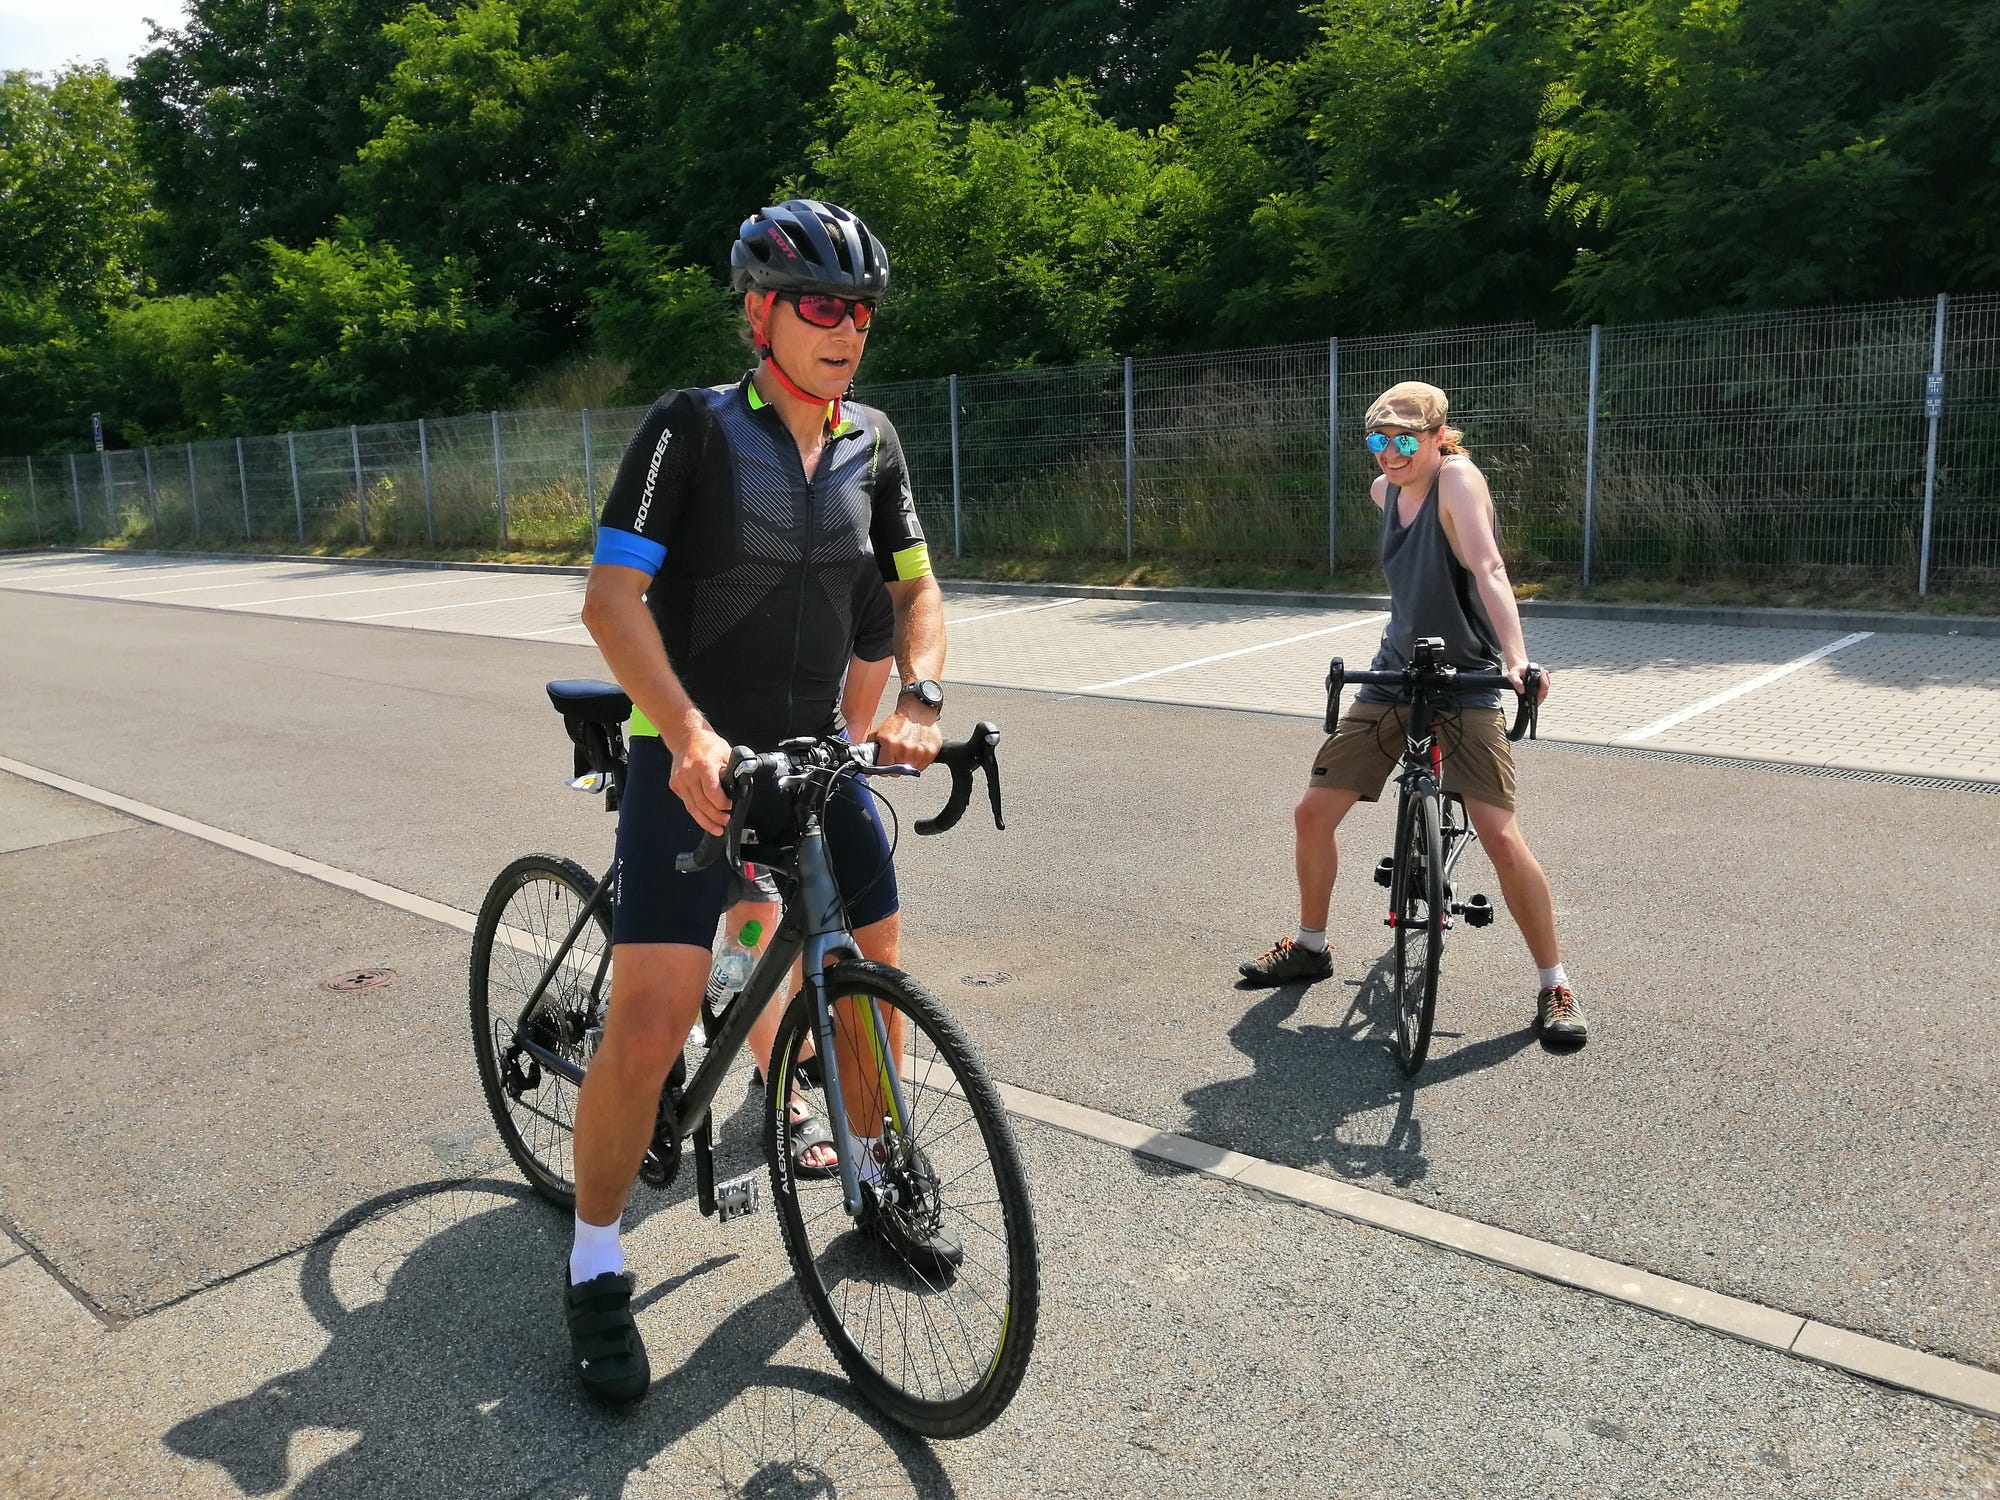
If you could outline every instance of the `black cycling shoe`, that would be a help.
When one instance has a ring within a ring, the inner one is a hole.
[[[934,1222],[933,1216],[878,1202],[875,1184],[863,1184],[865,1209],[859,1219],[860,1228],[929,1282],[950,1284],[964,1260],[964,1248],[954,1236]]]
[[[606,1272],[581,1285],[568,1284],[565,1269],[565,1310],[575,1371],[585,1391],[597,1400],[614,1405],[630,1404],[644,1395],[651,1380],[648,1358],[631,1310],[632,1279],[624,1273]]]

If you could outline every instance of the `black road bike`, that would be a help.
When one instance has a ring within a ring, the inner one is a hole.
[[[1463,671],[1445,663],[1443,640],[1425,637],[1415,643],[1411,665],[1396,671],[1350,671],[1337,656],[1330,663],[1325,732],[1332,735],[1338,725],[1340,695],[1348,682],[1394,689],[1405,708],[1405,745],[1397,771],[1398,795],[1392,853],[1378,860],[1374,880],[1390,890],[1390,910],[1385,922],[1395,933],[1394,987],[1397,1003],[1396,1057],[1404,1075],[1413,1077],[1423,1065],[1430,1044],[1445,935],[1461,916],[1470,928],[1490,925],[1495,911],[1483,893],[1459,901],[1452,879],[1455,866],[1478,836],[1467,819],[1461,795],[1442,790],[1443,749],[1436,732],[1438,716],[1451,714],[1456,693],[1514,689],[1502,673]],[[1534,736],[1537,729],[1541,670],[1530,665],[1508,740]]]
[[[1040,1307],[1038,1261],[1028,1188],[1000,1094],[963,1031],[933,994],[901,971],[860,957],[832,872],[821,824],[827,800],[844,780],[917,774],[908,766],[875,765],[874,746],[812,736],[761,754],[738,746],[724,775],[733,806],[727,829],[678,861],[685,872],[724,858],[742,875],[746,818],[760,784],[774,786],[789,805],[795,843],[751,846],[758,867],[776,874],[784,906],[777,930],[742,989],[717,1013],[706,1013],[665,1084],[641,1178],[658,1188],[673,1183],[691,1141],[700,1211],[725,1223],[760,1207],[758,1174],[715,1181],[711,1106],[758,1016],[802,957],[806,982],[782,1018],[764,1088],[764,1147],[785,1250],[817,1324],[849,1378],[890,1417],[928,1437],[962,1437],[991,1423],[1010,1403],[1029,1363]],[[603,1032],[611,986],[610,884],[567,858],[535,853],[513,861],[490,886],[476,925],[470,966],[471,1020],[482,1087],[507,1150],[540,1195],[565,1208],[574,1205],[572,1130],[577,1093]],[[625,776],[627,695],[602,681],[554,681],[547,689],[574,742],[574,788],[602,794],[615,812]],[[970,801],[974,770],[984,770],[996,826],[1002,827],[995,726],[985,722],[937,758],[952,774],[951,796],[937,817],[916,822],[918,833],[939,834],[958,822]],[[796,1169],[790,1100],[809,1074],[821,1084],[839,1161],[838,1175],[814,1180]]]

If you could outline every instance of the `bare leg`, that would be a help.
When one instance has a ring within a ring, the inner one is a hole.
[[[708,950],[681,944],[620,944],[614,949],[611,1001],[604,1034],[580,1090],[573,1136],[578,1217],[591,1224],[608,1225],[618,1221],[653,1132],[660,1090],[694,1023],[711,961]]]
[[[1545,873],[1526,844],[1512,812],[1466,798],[1467,814],[1498,876],[1507,908],[1518,926],[1538,967],[1553,968],[1560,960],[1551,891]]]
[[[1326,929],[1331,893],[1338,871],[1337,828],[1360,796],[1351,790],[1313,787],[1304,794],[1295,809],[1295,863],[1299,893],[1300,926],[1314,931]]]

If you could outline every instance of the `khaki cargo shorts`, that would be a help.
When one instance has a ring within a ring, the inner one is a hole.
[[[1376,801],[1405,748],[1404,706],[1361,701],[1353,703],[1341,718],[1334,734],[1325,740],[1312,765],[1308,787],[1356,791],[1362,801]],[[1469,708],[1436,714],[1432,723],[1443,752],[1442,789],[1511,812],[1515,805],[1515,775],[1503,712],[1497,708]]]

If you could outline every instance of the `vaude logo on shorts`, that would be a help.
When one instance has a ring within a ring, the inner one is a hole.
[[[634,523],[634,532],[643,536],[650,507],[653,502],[658,473],[665,453],[673,435],[671,429],[663,429],[660,439],[651,458],[639,508]]]

